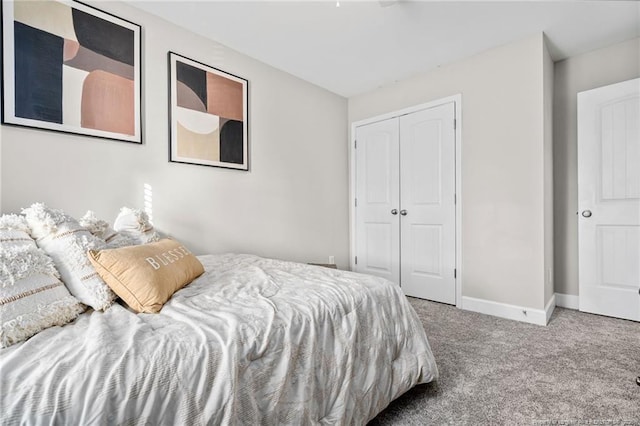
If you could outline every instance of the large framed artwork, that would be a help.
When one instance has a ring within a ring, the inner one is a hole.
[[[2,123],[78,134],[137,143],[142,143],[141,117],[141,26],[76,1],[34,0],[2,1],[2,70],[3,76],[2,99]]]
[[[229,168],[248,171],[248,84],[247,80],[169,51],[169,81],[170,146],[169,161],[175,162]]]

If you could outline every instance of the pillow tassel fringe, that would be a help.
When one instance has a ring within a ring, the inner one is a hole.
[[[7,322],[3,322],[0,331],[0,347],[5,348],[30,337],[38,333],[45,328],[53,326],[61,326],[66,324],[73,320],[87,308],[74,297],[70,295],[49,305],[41,306],[34,312],[19,316]]]

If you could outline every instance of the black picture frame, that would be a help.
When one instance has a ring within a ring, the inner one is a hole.
[[[2,2],[1,14],[2,26],[2,124],[33,128],[142,144],[142,97],[141,26],[78,1],[64,2],[55,0],[44,2],[16,0]]]
[[[168,52],[169,80],[169,162],[227,168],[245,171],[249,171],[249,147],[248,80],[173,52]]]

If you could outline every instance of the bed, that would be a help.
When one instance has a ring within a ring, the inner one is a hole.
[[[104,312],[89,310],[68,325],[46,329],[26,341],[0,350],[0,424],[21,424],[365,424],[393,400],[417,384],[435,380],[439,374],[421,322],[398,286],[381,278],[315,266],[244,255],[226,254],[199,256],[206,273],[174,294],[158,314],[137,314],[118,302]]]

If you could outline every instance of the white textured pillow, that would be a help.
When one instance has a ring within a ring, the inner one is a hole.
[[[93,211],[89,210],[85,214],[79,221],[80,225],[88,230],[93,235],[105,241],[109,249],[110,248],[117,248],[139,244],[136,240],[128,235],[114,230],[107,221],[98,218]]]
[[[24,216],[13,214],[7,214],[0,216],[0,247],[4,248],[28,246],[37,247],[30,235],[30,230]]]
[[[99,250],[107,247],[104,242],[79,225],[77,221],[60,210],[49,208],[41,203],[36,203],[23,211],[23,212],[39,247],[43,249],[53,260],[65,284],[71,293],[83,303],[97,310],[105,310],[112,304],[116,297],[106,284],[100,277],[87,257],[87,250]]]
[[[18,233],[24,233],[19,244],[4,238],[0,238],[0,347],[4,348],[24,340],[45,329],[57,325],[64,325],[78,316],[85,308],[77,299],[72,296],[61,281],[52,260],[42,250],[38,249],[35,243],[18,223],[26,224],[23,218],[16,215],[0,216],[0,235],[7,235],[7,231],[14,231]]]
[[[144,244],[157,241],[159,240],[159,236],[152,225],[146,212],[138,209],[133,209],[126,207],[122,207],[120,212],[116,219],[113,226],[115,230],[128,236],[137,242],[135,244]]]

